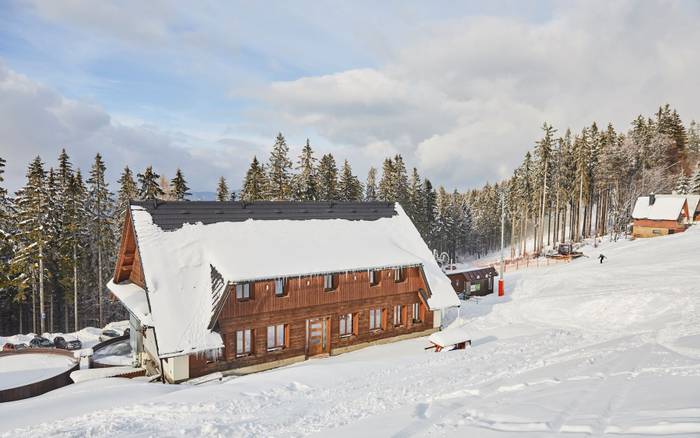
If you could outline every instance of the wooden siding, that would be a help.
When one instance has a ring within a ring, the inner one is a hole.
[[[633,237],[654,237],[656,236],[682,232],[687,229],[687,225],[679,221],[667,220],[634,219],[633,228]]]
[[[433,312],[429,311],[419,298],[418,289],[426,287],[418,267],[404,268],[404,281],[394,283],[392,270],[381,271],[380,282],[375,286],[370,286],[368,272],[338,273],[336,290],[326,292],[323,287],[323,275],[290,279],[286,285],[286,297],[276,297],[274,290],[274,280],[255,283],[252,287],[250,300],[238,302],[233,289],[217,323],[225,345],[223,354],[218,361],[207,363],[206,355],[190,355],[190,378],[212,372],[237,368],[297,357],[306,356],[306,321],[315,318],[329,318],[330,323],[329,332],[330,352],[336,349],[415,332],[424,331],[433,328]],[[267,326],[285,324],[287,341],[284,349],[267,352]],[[236,358],[236,330],[252,329],[252,355]],[[352,313],[354,333],[350,336],[340,337],[340,316]],[[382,308],[382,330],[370,330],[369,310],[375,308]],[[393,326],[394,305],[402,305],[402,323],[398,326]],[[415,302],[420,304],[420,322],[413,322],[412,306]]]
[[[279,297],[275,295],[275,287],[274,280],[251,283],[251,300],[238,301],[233,287],[219,317],[219,322],[225,324],[230,318],[237,318],[269,312],[278,312],[313,306],[332,304],[339,304],[360,299],[368,299],[411,292],[416,293],[420,287],[425,289],[425,285],[418,267],[404,268],[404,280],[396,283],[393,278],[394,273],[392,269],[376,271],[380,282],[374,286],[369,285],[369,275],[367,271],[352,272],[335,274],[334,283],[337,287],[331,291],[325,291],[323,276],[296,277],[287,279],[285,286],[285,296]]]
[[[457,274],[448,274],[448,278],[451,280],[453,288],[456,293],[464,293],[467,295],[484,296],[493,293],[493,288],[496,281],[494,277],[481,279],[472,281],[468,281],[463,274],[459,273]],[[472,284],[480,284],[480,290],[473,292],[470,290]],[[491,278],[491,284],[489,281]]]
[[[145,280],[142,266],[131,218],[131,213],[127,212],[123,226],[122,235],[114,276],[115,283],[119,283],[128,280],[145,289]]]

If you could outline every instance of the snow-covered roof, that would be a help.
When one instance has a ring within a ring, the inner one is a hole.
[[[689,213],[692,215],[698,208],[700,201],[700,195],[690,194],[661,194],[655,196],[660,197],[679,197],[687,199]]]
[[[465,327],[450,327],[438,332],[436,332],[430,335],[429,341],[441,347],[445,347],[470,340],[470,335]]]
[[[221,281],[225,284],[274,278],[421,265],[431,294],[427,304],[432,310],[460,305],[449,280],[441,270],[415,227],[399,204],[391,204],[392,215],[381,212],[369,219],[351,219],[329,218],[297,220],[272,218],[222,221],[205,224],[183,222],[180,226],[168,224],[169,232],[154,223],[153,208],[132,204],[131,210],[151,311],[150,317],[156,332],[160,357],[164,357],[218,347],[209,328],[222,295],[216,290]],[[197,209],[196,203],[187,203],[187,209]]]
[[[635,219],[666,220],[677,220],[683,211],[683,207],[686,202],[686,195],[672,196],[662,196],[656,195],[654,204],[650,205],[648,196],[643,196],[638,198],[631,216]]]
[[[127,309],[131,313],[145,325],[152,325],[148,304],[148,301],[145,290],[135,284],[129,282],[122,284],[117,284],[110,280],[106,287],[114,294]]]

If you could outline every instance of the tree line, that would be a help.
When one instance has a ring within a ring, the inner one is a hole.
[[[575,134],[568,129],[562,134],[545,122],[541,137],[508,179],[463,192],[437,188],[414,167],[409,171],[400,153],[384,160],[380,169],[371,167],[362,182],[346,159],[339,165],[332,153],[317,157],[308,139],[297,157],[291,157],[285,136],[278,133],[266,162],[253,157],[238,191],[231,190],[225,177],[218,178],[216,200],[373,201],[399,202],[431,249],[455,259],[471,256],[480,257],[500,247],[502,213],[505,224],[505,238],[512,258],[539,253],[558,242],[575,241],[608,233],[615,236],[625,232],[636,197],[652,192],[700,193],[700,169],[695,165],[700,157],[700,133],[694,121],[686,129],[677,112],[664,105],[652,118],[636,117],[627,133],[617,132],[611,123],[602,131],[595,122]],[[109,301],[105,283],[111,277],[126,209],[130,200],[156,200],[187,201],[191,194],[183,172],[178,168],[172,180],[158,174],[151,165],[136,175],[127,165],[120,174],[115,195],[105,178],[106,164],[98,153],[86,178],[72,164],[66,150],[61,151],[55,166],[47,167],[39,156],[28,165],[25,185],[11,197],[4,188],[2,176],[6,162],[0,159],[0,333],[70,331],[89,325],[101,327],[107,322],[128,317],[120,304]]]

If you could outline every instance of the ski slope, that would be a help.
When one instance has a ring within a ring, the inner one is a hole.
[[[507,296],[469,302],[451,316],[454,325],[472,334],[472,347],[465,350],[439,353],[424,351],[425,338],[372,347],[332,358],[311,360],[278,370],[199,385],[164,385],[114,379],[72,385],[30,400],[0,404],[0,436],[330,436],[345,437],[368,436],[582,437],[587,436],[700,436],[700,228],[685,233],[648,240],[622,241],[583,250],[589,257],[571,263],[532,269],[507,276]],[[608,258],[602,266],[595,257],[602,251]]]

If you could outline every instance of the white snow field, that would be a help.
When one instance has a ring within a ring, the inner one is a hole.
[[[0,390],[2,390],[24,385],[44,380],[64,372],[75,365],[76,362],[70,357],[59,355],[37,353],[35,354],[9,355],[0,357]]]
[[[507,297],[493,296],[464,304],[455,325],[471,334],[472,348],[438,353],[426,351],[427,337],[378,346],[330,358],[311,360],[277,370],[201,385],[166,385],[119,379],[98,380],[72,385],[32,399],[0,405],[0,435],[11,436],[316,436],[352,437],[363,436],[577,437],[606,435],[630,437],[663,436],[699,437],[700,429],[700,228],[686,233],[646,240],[624,241],[583,250],[589,256],[569,263],[533,269],[507,276]],[[609,258],[601,266],[595,258],[601,251]]]

